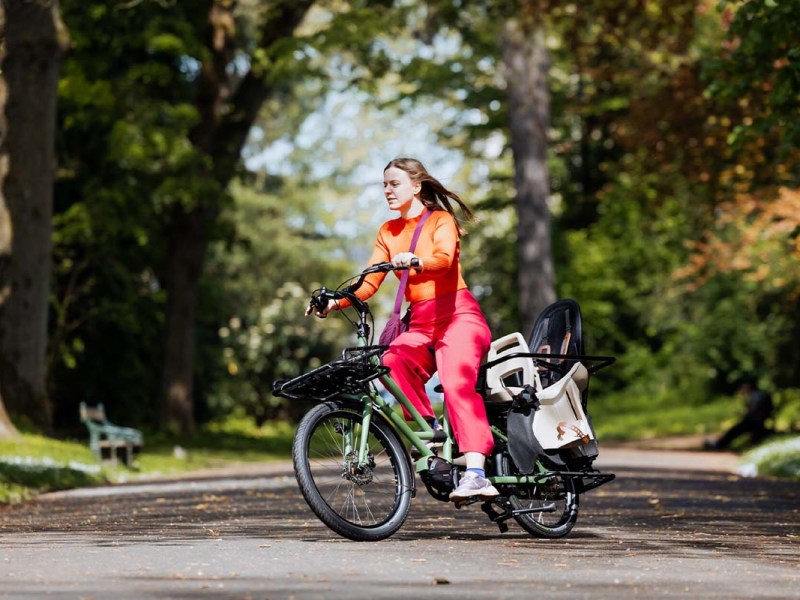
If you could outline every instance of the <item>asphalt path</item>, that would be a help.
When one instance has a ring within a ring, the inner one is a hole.
[[[49,494],[30,502],[0,509],[0,596],[4,598],[266,598],[270,599],[363,598],[800,598],[800,484],[765,478],[744,478],[737,475],[734,455],[632,448],[603,449],[598,465],[617,474],[616,480],[581,497],[581,513],[573,533],[561,540],[541,540],[528,535],[512,521],[508,533],[501,534],[476,505],[459,510],[418,493],[404,527],[388,541],[358,544],[338,537],[317,521],[304,503],[288,464],[263,465],[242,470],[196,474],[193,479],[146,482]]]

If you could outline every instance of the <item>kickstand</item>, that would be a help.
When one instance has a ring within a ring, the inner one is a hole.
[[[504,512],[500,512],[495,509],[493,501],[485,501],[481,506],[482,511],[485,512],[492,522],[496,522],[501,534],[508,531],[508,524],[505,522],[513,516],[506,508],[501,506]]]

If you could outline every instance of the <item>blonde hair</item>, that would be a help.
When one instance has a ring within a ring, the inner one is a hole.
[[[460,233],[464,233],[461,223],[455,212],[452,201],[458,205],[467,221],[473,221],[475,217],[473,213],[459,195],[446,188],[442,183],[431,175],[420,161],[406,157],[398,157],[389,162],[384,169],[384,172],[393,167],[400,169],[408,174],[412,182],[421,184],[420,198],[424,206],[432,211],[439,210],[445,210],[451,214],[457,223]]]

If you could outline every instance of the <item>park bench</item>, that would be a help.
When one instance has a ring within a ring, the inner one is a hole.
[[[85,402],[80,403],[80,419],[86,426],[89,432],[89,445],[100,461],[108,460],[115,466],[118,460],[118,455],[121,453],[126,466],[131,467],[135,457],[143,445],[143,437],[141,432],[134,428],[118,426],[108,421],[104,406],[101,402],[95,406],[88,406]]]

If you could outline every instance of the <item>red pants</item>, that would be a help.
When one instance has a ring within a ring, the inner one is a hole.
[[[409,329],[394,340],[383,357],[383,364],[391,368],[391,377],[423,417],[433,417],[434,413],[424,388],[425,384],[437,370],[443,388],[448,415],[460,452],[478,452],[488,456],[494,445],[482,397],[475,390],[479,368],[491,342],[491,333],[477,302],[466,288],[452,294],[412,304]]]

